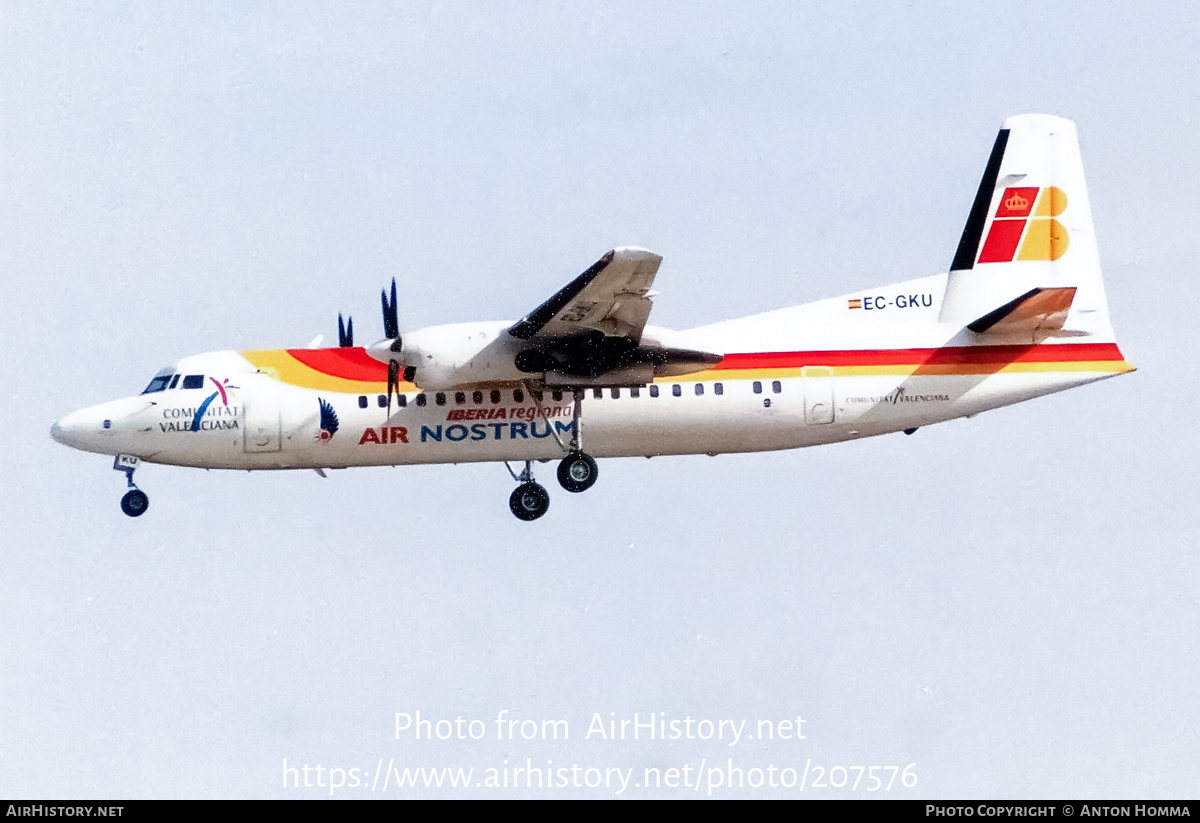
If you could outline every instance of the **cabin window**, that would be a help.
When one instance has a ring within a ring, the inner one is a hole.
[[[762,383],[759,381],[753,381],[753,392],[756,394],[762,394]]]
[[[363,395],[358,397],[358,403],[359,407],[363,409],[367,408],[368,404],[368,400],[367,396]]]
[[[640,387],[630,387],[630,395],[632,398],[636,398],[640,397]]]
[[[702,396],[704,393],[704,387],[702,383],[696,383],[695,386],[695,394],[698,396]]]
[[[204,384],[204,375],[188,375],[183,378],[182,389],[194,389],[203,388]]]
[[[421,393],[416,396],[416,405],[419,407],[424,407],[427,403],[427,399],[425,393]]]
[[[381,394],[377,396],[377,405],[381,408],[385,408],[388,404],[388,396]],[[365,405],[362,406],[365,408]]]
[[[444,392],[439,392],[435,394],[435,402],[437,406],[444,406],[446,403],[446,396]]]
[[[593,388],[593,398],[599,399],[603,397],[603,390],[600,388]]]
[[[651,397],[656,398],[659,396],[659,386],[655,384],[651,384],[649,387],[649,393]]]
[[[143,394],[160,392],[166,388],[172,377],[173,369],[164,369],[154,376],[148,386],[144,389]]]
[[[611,397],[614,399],[620,399],[620,389],[615,387],[611,389]]]
[[[464,392],[459,391],[455,393],[455,401],[457,405],[462,405],[466,403],[466,396]]]
[[[777,380],[772,382],[772,389],[773,393],[780,393],[782,388],[780,381]]]
[[[513,398],[514,402],[519,403],[524,403],[524,392],[519,389],[513,391]]]
[[[672,384],[672,395],[676,397],[680,397],[682,393],[680,384]]]
[[[407,404],[407,396],[403,394],[398,394],[397,396],[398,404],[401,408],[405,408]]]
[[[169,387],[170,389],[174,389],[178,383],[181,376],[182,375],[176,374],[171,380]]]
[[[562,390],[552,390],[552,396],[553,400],[557,402],[561,401],[563,398],[563,394]]]
[[[475,390],[472,395],[472,400],[474,404],[479,405],[484,402],[483,391]]]
[[[723,395],[723,383],[719,382],[715,382],[713,388],[714,394],[719,396]]]
[[[492,390],[490,393],[490,399],[493,404],[497,404],[501,402],[501,392],[498,390]]]

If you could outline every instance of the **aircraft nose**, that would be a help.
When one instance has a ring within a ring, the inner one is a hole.
[[[92,434],[91,429],[97,428],[87,410],[82,410],[67,415],[52,425],[50,432],[51,436],[56,442],[74,448],[82,448],[86,435]]]
[[[56,442],[70,447],[87,451],[104,451],[116,433],[113,410],[102,406],[98,406],[80,410],[67,415],[51,426],[50,435]]]
[[[132,397],[113,401],[75,411],[59,420],[51,426],[50,435],[57,442],[76,449],[104,454],[113,454],[124,451],[135,450],[144,432],[150,431],[151,421],[144,416],[150,412],[156,404],[141,397]]]

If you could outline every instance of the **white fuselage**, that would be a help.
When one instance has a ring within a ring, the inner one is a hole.
[[[943,275],[679,333],[672,340],[701,350],[726,352],[726,361],[715,368],[634,388],[582,389],[579,416],[581,447],[596,458],[790,449],[894,432],[970,415],[1129,371],[1105,328],[1080,328],[1071,336],[1034,346],[1031,341],[980,341],[969,331],[939,323],[937,315],[947,278]],[[287,469],[489,461],[547,460],[563,456],[576,423],[573,392],[542,391],[539,403],[530,385],[510,380],[423,391],[402,383],[403,407],[395,397],[389,413],[379,375],[322,365],[334,357],[364,352],[360,349],[209,353],[186,358],[164,374],[176,385],[69,414],[53,428],[55,439],[88,451],[135,456],[148,462],[221,469]],[[495,340],[499,324],[479,324],[479,339]],[[470,328],[459,324],[445,334],[470,339]],[[337,422],[322,417],[322,402],[332,410]]]

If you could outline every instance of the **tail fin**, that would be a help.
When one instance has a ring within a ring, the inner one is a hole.
[[[1009,118],[997,137],[952,264],[941,310],[941,321],[966,326],[982,334],[1038,329],[1043,333],[1091,337],[1097,342],[1113,340],[1075,126],[1071,121],[1054,116],[1029,114]]]

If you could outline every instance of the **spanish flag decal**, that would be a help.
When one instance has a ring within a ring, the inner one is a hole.
[[[1066,252],[1068,245],[1068,234],[1064,226],[1055,219],[1067,209],[1067,196],[1061,189],[1052,186],[1043,188],[1031,187],[1014,187],[1005,189],[978,258],[977,263],[1005,263],[1014,261],[1056,261]]]

